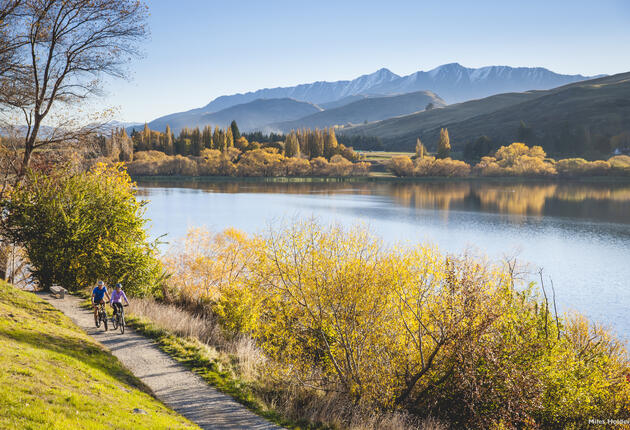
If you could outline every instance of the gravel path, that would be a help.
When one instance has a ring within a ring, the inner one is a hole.
[[[56,299],[47,294],[37,294],[46,300],[69,317],[80,327],[109,350],[137,377],[141,380],[153,391],[157,398],[176,411],[205,429],[229,430],[244,429],[280,429],[277,426],[254,414],[229,396],[219,392],[210,386],[202,379],[171,358],[157,347],[154,342],[128,328],[122,336],[119,331],[113,331],[110,323],[108,332],[104,332],[103,328],[97,329],[94,324],[93,313],[80,306],[82,299],[68,295],[63,299]],[[111,317],[111,308],[107,312]]]

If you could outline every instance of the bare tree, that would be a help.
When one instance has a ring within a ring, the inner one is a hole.
[[[59,115],[62,109],[75,110],[86,98],[100,93],[102,79],[106,76],[122,78],[126,76],[126,63],[140,54],[138,43],[149,35],[145,22],[149,11],[142,1],[125,0],[1,0],[4,14],[7,18],[4,33],[10,35],[14,45],[9,54],[15,64],[1,77],[0,105],[4,110],[21,116],[23,144],[17,175],[18,180],[25,175],[34,151],[45,146],[75,141],[97,127],[80,125],[68,115]],[[45,119],[54,120],[53,126],[46,128]]]
[[[17,53],[17,49],[19,44],[18,40],[13,37],[13,24],[19,14],[18,12],[23,0],[0,0],[0,77],[4,76],[12,69],[15,64],[15,57]]]

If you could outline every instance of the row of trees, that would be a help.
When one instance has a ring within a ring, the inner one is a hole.
[[[257,141],[249,141],[245,135],[241,135],[236,121],[232,121],[231,126],[226,128],[205,126],[201,129],[197,127],[193,129],[183,128],[176,138],[168,125],[165,132],[151,131],[146,123],[142,132],[133,131],[131,137],[134,150],[138,152],[151,150],[163,152],[168,155],[195,156],[201,156],[205,149],[224,152],[230,148],[236,148],[243,153],[249,151],[264,148],[275,148],[286,157],[297,158],[305,158],[310,160],[322,157],[329,161],[334,155],[340,155],[351,161],[360,161],[360,156],[354,150],[338,142],[333,128],[323,130],[317,129],[313,130],[309,129],[298,130],[282,136],[282,140],[270,141],[266,139],[262,143]],[[102,144],[107,148],[104,155],[116,157],[117,153],[127,152],[127,143],[122,143],[126,150],[115,150],[122,145],[116,142],[127,142],[125,130],[117,130],[111,137],[112,142]],[[129,156],[122,161],[128,161]],[[266,138],[262,133],[260,137]]]
[[[268,177],[296,177],[319,176],[329,177],[364,176],[368,174],[370,164],[363,162],[353,163],[339,154],[333,155],[329,161],[323,157],[317,157],[310,160],[301,157],[289,156],[280,152],[274,147],[260,148],[242,152],[237,148],[232,147],[224,151],[213,149],[204,149],[199,157],[170,156],[158,151],[148,151],[138,152],[133,162],[128,165],[129,172],[135,176],[169,176],[173,175],[194,176],[245,176]]]
[[[415,159],[405,156],[395,156],[388,163],[389,170],[397,176],[438,176],[461,177],[473,174],[479,176],[534,176],[539,177],[566,176],[603,176],[612,174],[619,175],[630,175],[630,156],[616,156],[607,160],[587,161],[580,158],[563,159],[557,161],[547,157],[543,149],[539,146],[529,147],[523,143],[514,143],[508,146],[502,146],[492,155],[482,157],[480,161],[473,166],[463,161],[455,160],[448,157],[442,158],[427,155],[422,144],[418,141]]]

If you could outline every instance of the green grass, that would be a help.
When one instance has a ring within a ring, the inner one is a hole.
[[[388,151],[356,151],[365,156],[365,161],[386,161],[390,160],[393,156],[405,156],[412,157],[416,153],[412,152]]]
[[[0,280],[0,429],[29,429],[56,428],[63,429],[167,429],[199,428],[166,407],[149,394],[149,390],[112,356],[66,317],[47,303],[31,293],[20,291]],[[132,413],[134,408],[145,410],[147,414]]]

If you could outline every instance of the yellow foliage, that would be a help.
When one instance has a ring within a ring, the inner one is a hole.
[[[516,286],[509,270],[474,257],[444,255],[432,246],[387,247],[364,228],[345,229],[309,221],[249,237],[232,229],[216,235],[194,229],[168,256],[165,265],[171,270],[171,295],[180,294],[179,300],[212,310],[228,330],[252,335],[267,354],[266,377],[320,390],[342,393],[359,405],[392,409],[407,407],[426,415],[457,417],[461,426],[478,428],[561,425],[594,416],[621,417],[630,412],[630,389],[622,377],[630,368],[624,346],[607,332],[578,318],[554,320],[545,302],[540,302],[528,287]]]
[[[489,156],[483,157],[473,170],[477,174],[484,176],[552,176],[557,173],[554,164],[545,159],[546,155],[541,146],[534,146],[530,148],[524,143],[516,142],[508,146],[503,146],[498,149],[494,157]]]

